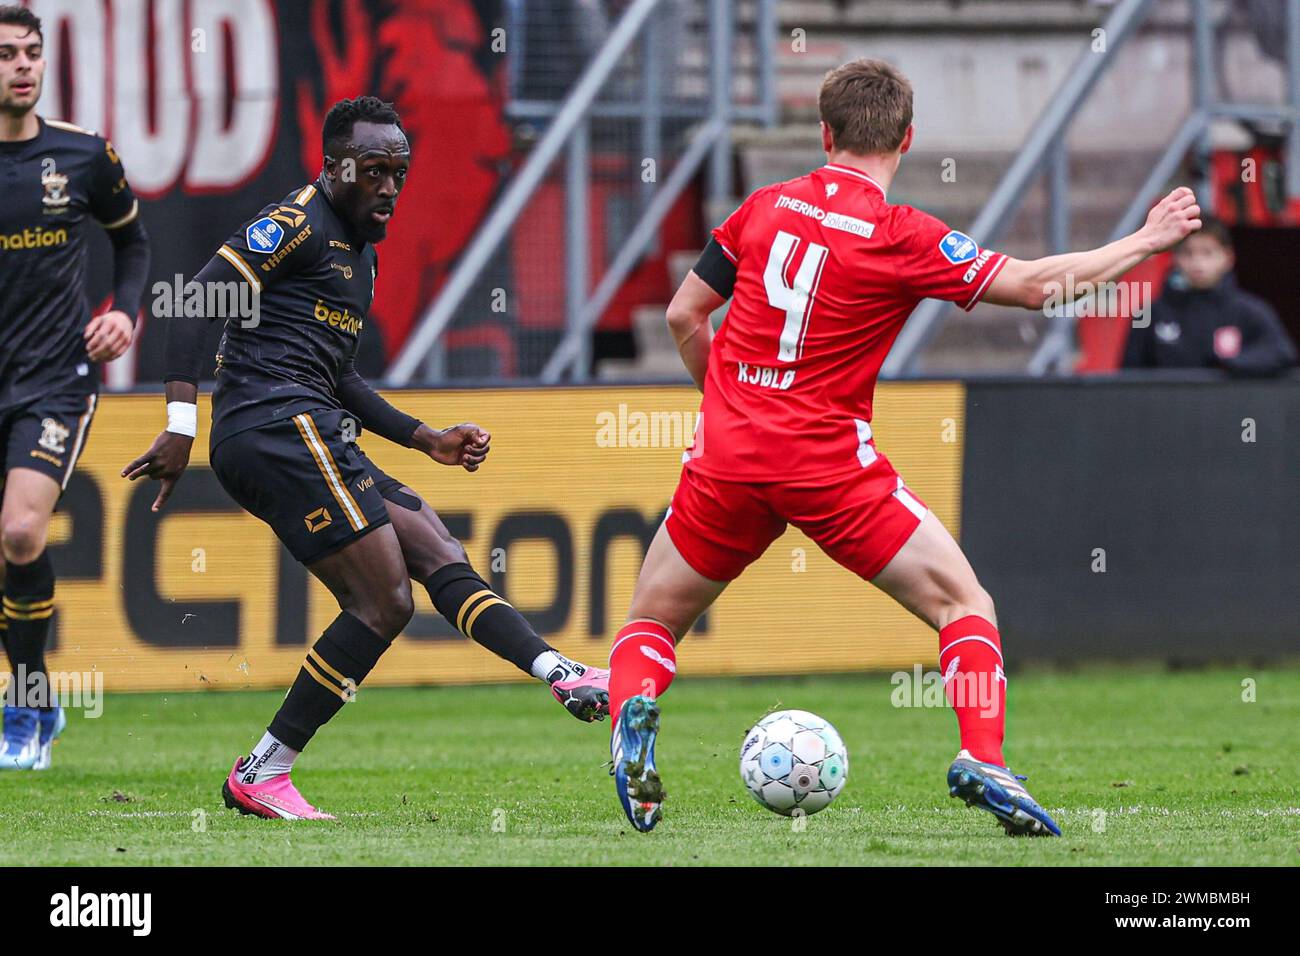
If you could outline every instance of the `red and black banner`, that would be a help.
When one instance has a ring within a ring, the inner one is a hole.
[[[239,222],[318,174],[321,164],[320,129],[324,114],[337,99],[370,93],[395,103],[413,146],[413,162],[399,212],[380,251],[381,281],[358,363],[367,374],[376,374],[402,342],[489,208],[509,171],[511,142],[502,103],[505,56],[493,50],[493,32],[502,13],[498,0],[46,0],[28,4],[43,20],[50,67],[39,112],[99,132],[113,140],[142,203],[142,217],[153,243],[151,284],[192,277]],[[150,319],[151,294],[146,296],[141,335],[135,349],[108,372],[115,386],[161,380],[165,322]],[[106,240],[92,246],[92,305],[100,306],[109,286],[111,252]]]

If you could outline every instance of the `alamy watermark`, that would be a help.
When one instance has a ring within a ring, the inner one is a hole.
[[[103,892],[83,891],[75,883],[68,891],[53,894],[50,898],[50,926],[58,928],[97,928],[112,927],[129,928],[136,937],[148,936],[151,932],[152,894],[148,892]]]
[[[595,416],[597,448],[687,448],[693,444],[700,416],[697,411],[640,410],[631,408],[625,403],[620,403],[616,410],[601,411]]]
[[[28,672],[25,664],[19,664],[14,672],[0,671],[0,684],[4,684],[3,699],[5,707],[44,708],[56,706],[82,711],[86,718],[98,718],[103,714],[104,676],[103,671],[77,672],[46,671]]]
[[[930,707],[938,708],[951,706],[957,708],[978,707],[983,718],[995,716],[1000,712],[1002,697],[999,685],[1005,685],[1006,679],[1000,665],[994,672],[980,671],[961,672],[951,665],[947,674],[936,670],[924,671],[919,663],[910,671],[898,671],[891,675],[891,703],[895,708]]]
[[[243,328],[256,328],[260,323],[260,293],[247,282],[229,281],[185,282],[183,275],[176,273],[172,281],[160,280],[151,287],[153,298],[151,313],[155,319],[183,317],[211,319],[237,319]]]
[[[1046,295],[1043,308],[1045,315],[1054,315],[1072,304],[1073,314],[1077,317],[1131,318],[1133,328],[1147,328],[1151,323],[1152,283],[1132,281],[1080,282],[1076,283],[1072,274],[1067,274],[1065,282],[1050,282],[1044,288]]]

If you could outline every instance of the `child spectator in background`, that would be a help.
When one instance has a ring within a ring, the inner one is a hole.
[[[1174,268],[1159,299],[1153,304],[1149,326],[1130,329],[1122,362],[1124,368],[1220,368],[1239,375],[1273,375],[1295,364],[1296,349],[1271,305],[1238,287],[1232,271],[1235,261],[1231,237],[1224,223],[1206,218],[1202,229],[1188,237],[1174,249]]]

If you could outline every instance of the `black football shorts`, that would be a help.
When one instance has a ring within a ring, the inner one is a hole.
[[[3,458],[0,487],[9,471],[17,468],[28,468],[47,474],[65,488],[77,461],[84,449],[97,403],[97,394],[80,391],[54,392],[33,400],[25,405],[0,411],[0,454]]]
[[[235,433],[221,441],[211,452],[211,466],[223,487],[241,507],[267,523],[296,559],[306,566],[328,555],[390,521],[385,500],[403,486],[372,463],[344,431],[344,420],[356,421],[354,416],[342,409],[322,409],[297,414],[291,418]]]

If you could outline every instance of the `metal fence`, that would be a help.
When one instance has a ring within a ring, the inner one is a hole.
[[[491,377],[582,381],[590,375],[592,333],[630,277],[653,285],[664,265],[657,239],[671,216],[700,216],[700,201],[688,192],[707,163],[707,196],[725,200],[732,196],[730,130],[734,122],[774,123],[776,114],[774,72],[775,0],[708,0],[509,0],[506,6],[508,116],[515,139],[516,166],[502,195],[386,374],[394,384]]]
[[[1210,178],[1210,124],[1218,118],[1247,123],[1271,123],[1286,130],[1286,155],[1300,157],[1300,0],[1253,0],[1248,11],[1262,48],[1285,63],[1286,85],[1284,104],[1233,101],[1220,76],[1222,51],[1217,35],[1227,17],[1244,11],[1208,0],[1190,0],[1188,42],[1192,50],[1190,76],[1192,109],[1160,155],[1106,240],[1117,240],[1140,226],[1150,205],[1157,200],[1189,155],[1193,156],[1198,200],[1206,210],[1213,213],[1213,190]],[[1081,109],[1087,105],[1100,77],[1111,67],[1126,40],[1136,33],[1157,7],[1155,0],[1120,0],[1100,30],[1107,42],[1099,52],[1094,43],[1084,44],[1075,65],[1031,129],[1015,159],[970,230],[990,247],[998,241],[1030,187],[1043,176],[1048,198],[1048,212],[1044,224],[1049,254],[1068,251],[1070,190],[1066,138]],[[921,355],[954,310],[949,303],[925,299],[909,319],[883,367],[882,378],[894,378],[917,374]],[[1077,304],[1066,303],[1049,316],[1048,328],[1025,369],[1034,376],[1071,371]],[[1300,162],[1286,163],[1287,195],[1300,195]]]
[[[698,242],[705,226],[734,200],[731,131],[737,123],[776,124],[777,0],[504,0],[508,48],[506,116],[514,133],[515,157],[508,184],[431,305],[425,310],[385,376],[394,384],[491,378],[582,382],[591,376],[598,329],[629,331],[634,304],[666,302],[672,291],[660,237],[674,223]],[[1285,132],[1289,156],[1300,150],[1300,0],[1251,0],[1251,23],[1266,6],[1277,23],[1256,31],[1272,56],[1285,56],[1286,95],[1281,103],[1236,102],[1222,81],[1216,26],[1242,10],[1211,0],[1188,0],[1187,42],[1192,53],[1188,75],[1192,108],[1114,226],[1116,237],[1138,225],[1147,207],[1190,155],[1197,170],[1206,170],[1210,123],[1217,118],[1274,125]],[[1041,182],[1047,200],[1041,228],[1047,252],[1064,252],[1070,243],[1071,166],[1067,138],[1081,111],[1106,105],[1093,92],[1124,46],[1162,5],[1154,0],[1118,0],[1036,122],[970,231],[992,246],[1015,220],[1024,198]],[[884,378],[916,375],[924,352],[953,308],[927,299],[910,318],[881,372]],[[1068,304],[1053,315],[1026,369],[1032,374],[1069,371],[1075,336],[1075,311]],[[1288,195],[1300,194],[1300,163],[1287,163]],[[1201,180],[1197,193],[1209,204],[1209,183]]]

